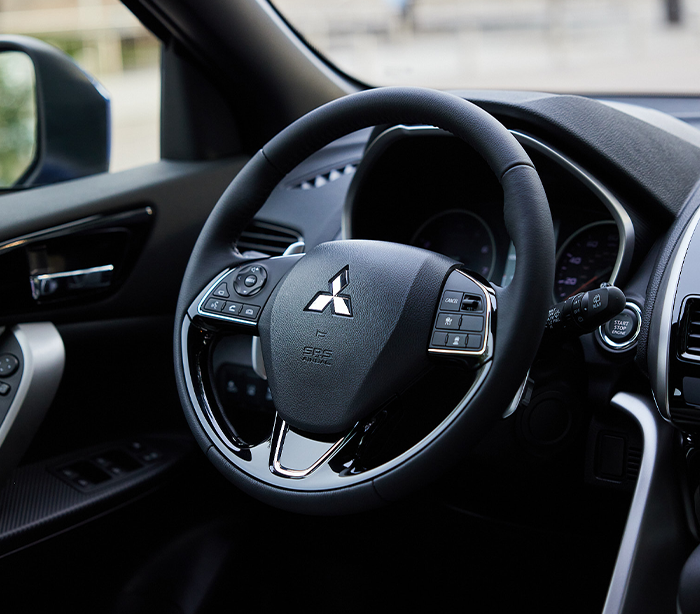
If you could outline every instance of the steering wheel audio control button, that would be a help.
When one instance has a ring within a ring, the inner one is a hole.
[[[9,377],[15,373],[19,367],[19,360],[14,355],[10,354],[2,354],[0,357],[0,377]]]
[[[218,331],[220,326],[255,330],[262,311],[272,292],[281,279],[301,258],[302,253],[289,256],[272,257],[264,261],[264,265],[257,262],[248,261],[241,265],[225,269],[208,284],[189,308],[188,313],[191,318],[204,317],[204,327],[213,332]]]
[[[241,296],[248,297],[257,294],[263,287],[267,279],[267,271],[262,265],[246,265],[237,270],[233,284],[235,292]]]
[[[219,284],[212,294],[219,298],[229,298],[230,296],[228,288],[226,282],[221,282],[223,283]]]

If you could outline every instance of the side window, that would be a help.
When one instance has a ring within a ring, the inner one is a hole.
[[[38,39],[59,48],[73,58],[81,68],[95,78],[109,95],[111,120],[109,172],[114,172],[157,161],[160,157],[159,133],[160,113],[160,42],[117,0],[4,0],[0,5],[0,35],[22,35]]]

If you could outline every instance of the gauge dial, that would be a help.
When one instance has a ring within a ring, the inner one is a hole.
[[[583,227],[574,233],[562,246],[557,255],[555,273],[554,298],[555,302],[563,301],[570,296],[596,288],[603,282],[609,282],[618,257],[619,247],[619,233],[615,222],[609,221],[593,223]]]
[[[468,269],[477,273],[489,280],[494,272],[496,257],[496,248],[493,233],[486,223],[482,218],[471,212],[463,210],[449,210],[438,214],[430,218],[420,227],[411,240],[411,244],[425,249],[440,253],[464,264]]]

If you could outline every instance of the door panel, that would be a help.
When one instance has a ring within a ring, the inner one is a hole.
[[[53,467],[57,458],[74,458],[97,476],[90,452],[95,446],[122,447],[144,434],[183,433],[190,439],[175,390],[172,362],[173,313],[184,269],[199,231],[219,197],[246,160],[239,158],[213,162],[181,162],[165,161],[115,174],[106,174],[0,196],[0,289],[0,335],[7,339],[15,329],[31,322],[53,322],[65,349],[65,365],[57,393],[37,431],[21,463],[21,467]],[[128,262],[118,283],[106,293],[93,293],[81,287],[72,300],[44,300],[48,296],[33,296],[29,277],[18,281],[16,269],[31,272],[34,260],[43,258],[59,271],[64,264],[72,278],[54,277],[48,281],[81,285],[87,276],[74,273],[83,266],[92,266],[119,253],[106,248],[120,244],[124,220],[137,221],[138,233],[127,230]],[[23,476],[37,473],[19,469],[12,476],[13,491],[27,497],[26,503],[14,497],[0,497],[0,516],[12,513],[5,505],[31,505],[31,501],[40,501],[47,487],[66,488],[58,474],[18,485]],[[128,477],[120,478],[120,494],[111,505],[122,502],[131,485]],[[99,483],[96,487],[101,502],[100,513],[110,506],[110,495],[101,496]],[[5,460],[0,473],[7,476],[19,459]],[[75,523],[84,521],[86,505],[76,507]],[[75,492],[74,498],[94,497],[95,493]],[[71,522],[61,511],[61,529]],[[142,481],[134,471],[134,493]],[[189,447],[180,445],[178,455],[186,453]],[[27,544],[37,537],[27,532]],[[0,530],[0,551],[5,536]]]

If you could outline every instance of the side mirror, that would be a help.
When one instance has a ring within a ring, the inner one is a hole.
[[[25,53],[17,51],[0,52],[0,136],[0,188],[10,187],[20,182],[32,165],[36,156],[37,142],[37,118],[35,76],[33,63]]]
[[[108,171],[110,155],[110,103],[108,93],[66,54],[54,47],[39,40],[21,36],[0,36],[0,188],[17,188],[49,184]]]

